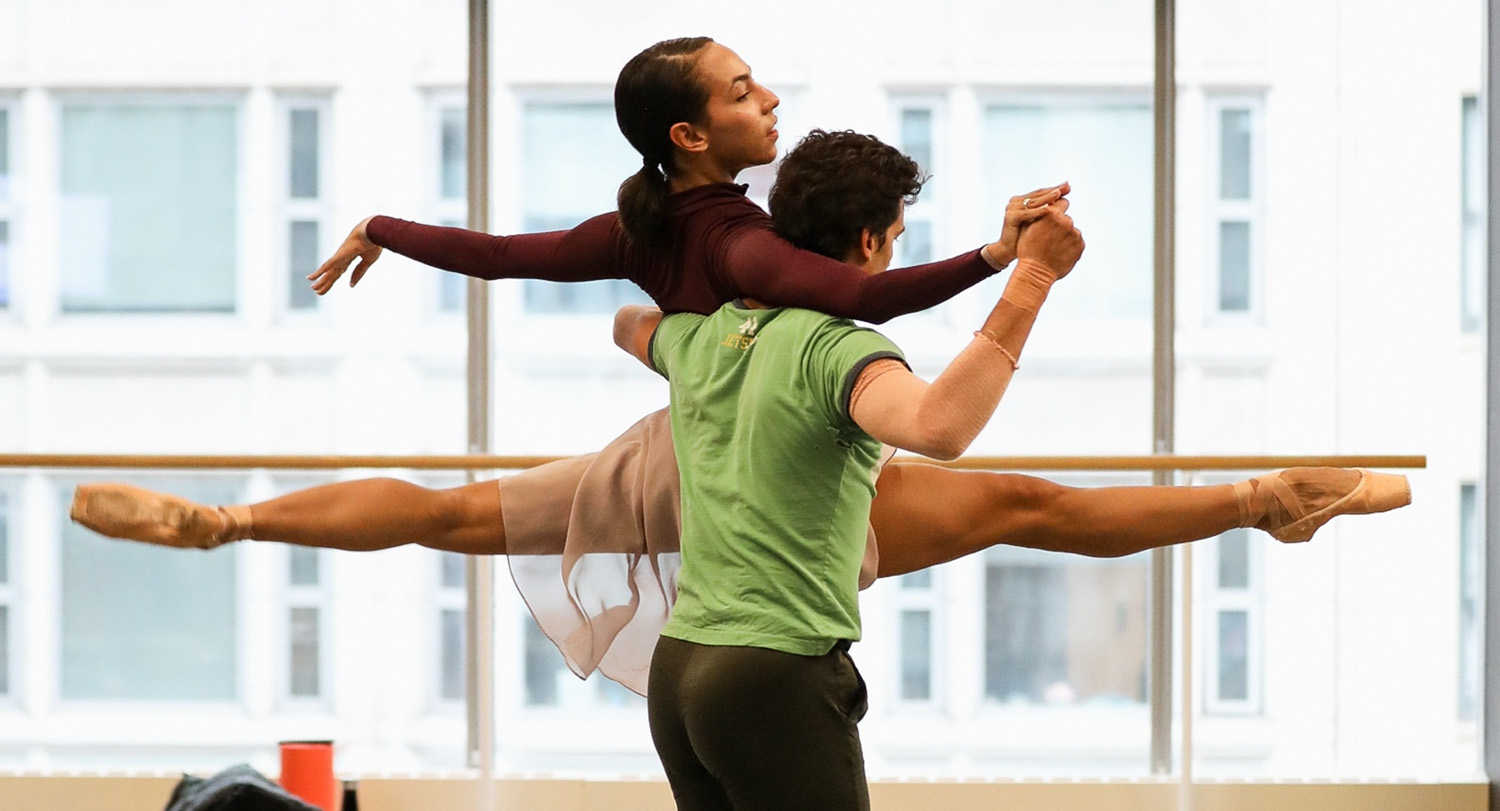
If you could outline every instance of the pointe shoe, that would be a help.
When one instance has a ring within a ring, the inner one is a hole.
[[[103,535],[179,548],[210,549],[236,539],[238,525],[223,508],[213,508],[170,495],[124,484],[103,483],[78,485],[69,514],[72,520]]]
[[[1301,484],[1304,490],[1328,489],[1331,485],[1321,481],[1346,472],[1336,468],[1294,468],[1254,478],[1255,485],[1243,481],[1235,486],[1246,518],[1245,525],[1263,529],[1281,542],[1301,542],[1309,540],[1317,530],[1334,517],[1347,514],[1369,514],[1382,512],[1408,505],[1411,501],[1409,481],[1405,475],[1377,473],[1363,469],[1353,470],[1360,475],[1353,488],[1320,508],[1313,509],[1320,498],[1313,497],[1310,504],[1293,486]],[[1274,499],[1279,509],[1267,509],[1269,497]],[[1249,505],[1257,499],[1263,506],[1257,510]],[[1261,488],[1269,488],[1265,494],[1256,491]]]

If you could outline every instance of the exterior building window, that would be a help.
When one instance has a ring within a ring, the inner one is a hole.
[[[611,103],[601,101],[582,103],[533,102],[524,105],[521,144],[523,232],[536,232],[572,228],[587,218],[615,209],[618,184],[641,167],[640,158],[619,135]],[[648,297],[630,281],[606,280],[581,283],[554,283],[529,280],[524,283],[524,307],[531,314],[591,314],[610,315],[625,304],[650,304]]]
[[[9,492],[0,489],[0,700],[12,694],[11,646],[15,599],[10,576],[10,542],[11,504]]]
[[[1470,96],[1462,100],[1462,250],[1460,287],[1461,327],[1464,332],[1477,332],[1484,323],[1486,284],[1485,188],[1484,121],[1477,98]]]
[[[984,204],[987,222],[1001,223],[1010,195],[1070,180],[1074,210],[1096,212],[1087,225],[1089,254],[1110,256],[1112,271],[1090,280],[1090,285],[1057,285],[1047,302],[1049,320],[1111,320],[1148,323],[1152,312],[1152,210],[1141,202],[1141,190],[1152,188],[1153,157],[1150,107],[1146,98],[1104,96],[1075,98],[1043,96],[1010,99],[986,106],[983,112],[981,174],[987,194]]]
[[[1259,315],[1261,311],[1261,281],[1260,260],[1263,225],[1263,203],[1260,178],[1260,104],[1258,99],[1234,98],[1211,98],[1208,105],[1213,147],[1210,151],[1211,166],[1209,176],[1212,180],[1207,207],[1210,226],[1211,312],[1221,315]]]
[[[937,170],[936,145],[938,141],[937,125],[938,109],[936,101],[913,101],[898,103],[897,109],[899,140],[897,147],[917,162],[927,180],[920,196],[920,204],[908,209],[905,218],[905,231],[897,244],[897,266],[906,266],[933,261],[937,256],[947,256],[946,252],[940,252],[935,245],[935,222],[939,217],[943,196]]]
[[[326,106],[320,99],[282,99],[283,120],[285,125],[285,196],[283,200],[286,241],[284,256],[286,264],[286,308],[292,312],[312,311],[318,307],[319,298],[312,290],[306,277],[317,268],[323,258],[322,243],[326,219],[324,150]]]
[[[13,202],[13,178],[11,164],[11,113],[4,101],[0,99],[0,311],[8,310],[12,305],[12,231],[11,224],[14,219]]]
[[[1482,695],[1483,655],[1482,623],[1484,578],[1479,491],[1476,484],[1463,482],[1460,486],[1459,510],[1459,607],[1458,716],[1460,721],[1472,722],[1478,720]]]
[[[935,666],[937,660],[936,639],[937,629],[944,627],[940,621],[937,591],[934,587],[934,574],[930,569],[906,574],[900,578],[894,597],[898,619],[898,668],[897,699],[902,702],[925,703],[938,699]]]
[[[59,516],[62,535],[60,555],[60,696],[65,700],[165,701],[229,701],[239,697],[237,609],[239,591],[235,547],[229,546],[190,556],[169,548],[121,542],[97,535]],[[243,503],[239,489],[228,481],[200,478],[142,480],[139,484],[208,504]],[[58,489],[58,504],[68,505],[74,483],[65,481]]]
[[[287,668],[287,697],[292,700],[317,699],[323,695],[325,634],[324,629],[324,575],[322,569],[323,556],[318,548],[290,546],[287,550],[287,631],[286,644]]]
[[[465,640],[466,586],[465,557],[456,553],[445,552],[438,555],[439,583],[437,594],[438,652],[437,697],[440,702],[463,702],[466,696],[465,664],[466,660]]]
[[[436,138],[435,163],[437,178],[435,200],[435,222],[446,226],[466,227],[468,218],[466,173],[467,169],[467,138],[466,105],[445,98],[435,101]],[[439,312],[461,312],[466,302],[466,277],[459,273],[437,273],[437,308]]]
[[[1208,551],[1210,579],[1204,604],[1209,618],[1205,629],[1204,695],[1206,713],[1218,715],[1253,715],[1260,711],[1261,632],[1262,616],[1259,608],[1261,588],[1258,563],[1249,529],[1234,529],[1220,535],[1215,541],[1202,545]]]
[[[66,100],[60,106],[60,219],[61,310],[68,313],[232,312],[236,309],[235,288],[239,154],[236,103],[218,100],[145,99]]]
[[[524,642],[523,671],[525,706],[532,708],[555,708],[583,711],[605,707],[621,707],[644,708],[644,699],[617,683],[597,673],[586,680],[580,680],[565,664],[555,644],[543,633],[528,613],[519,618],[524,626],[523,636]]]
[[[1148,567],[1144,555],[1110,560],[1083,559],[1016,547],[999,547],[987,550],[984,586],[985,656],[984,695],[996,703],[1061,707],[1093,702],[1140,705],[1145,703],[1146,624]]]
[[[533,707],[555,706],[559,704],[559,679],[565,675],[570,675],[559,658],[558,651],[536,624],[531,617],[525,616],[520,619],[524,626],[524,663],[525,705]]]

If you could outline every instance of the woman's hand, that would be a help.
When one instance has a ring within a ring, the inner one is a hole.
[[[1016,258],[1019,237],[1022,227],[1045,214],[1049,205],[1066,196],[1070,191],[1070,184],[1065,182],[1056,186],[1043,188],[1012,197],[1007,205],[1000,239],[985,246],[983,250],[986,259],[998,270],[1007,266]]]
[[[317,295],[325,295],[355,260],[360,260],[350,277],[350,286],[357,284],[369,268],[379,257],[384,249],[370,241],[366,233],[366,227],[370,217],[357,224],[334,254],[315,271],[307,277]]]

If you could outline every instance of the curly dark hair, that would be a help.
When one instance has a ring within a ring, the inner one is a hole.
[[[882,238],[901,212],[903,204],[914,203],[926,179],[916,161],[873,136],[847,131],[829,132],[815,128],[782,158],[769,198],[769,207],[777,232],[797,246],[841,261],[857,245],[863,228]]]

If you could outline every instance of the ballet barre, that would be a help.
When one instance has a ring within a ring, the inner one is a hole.
[[[346,469],[477,470],[523,470],[570,457],[564,456],[444,455],[272,455],[0,454],[0,468],[107,469],[268,469],[323,470]],[[893,461],[924,463],[965,470],[1072,471],[1270,470],[1304,466],[1316,466],[1403,469],[1426,468],[1426,455],[1161,455],[1081,456],[966,456],[947,463],[916,456],[896,456]]]

